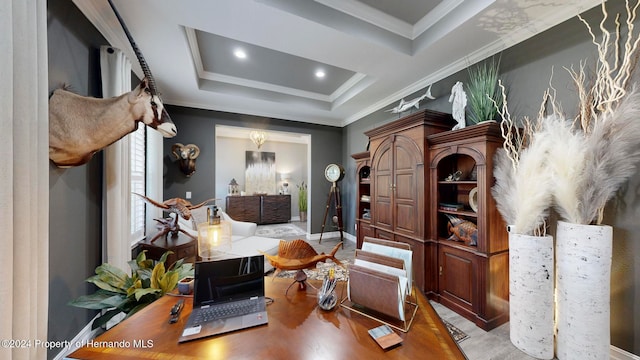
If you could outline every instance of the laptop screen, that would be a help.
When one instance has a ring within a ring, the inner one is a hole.
[[[258,296],[264,296],[264,255],[259,255],[255,256],[202,262],[196,262],[195,266],[194,301],[194,306],[199,306],[217,303],[240,300]]]

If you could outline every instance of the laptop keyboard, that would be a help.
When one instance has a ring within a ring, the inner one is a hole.
[[[207,308],[201,308],[193,320],[193,325],[197,325],[218,319],[222,319],[244,315],[260,311],[259,299],[246,299],[229,303],[213,305]]]

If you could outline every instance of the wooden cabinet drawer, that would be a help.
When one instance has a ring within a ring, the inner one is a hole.
[[[186,235],[180,233],[175,237],[172,236],[164,237],[158,239],[152,243],[150,241],[146,240],[138,244],[138,252],[142,251],[146,251],[146,258],[148,259],[159,260],[164,253],[168,251],[174,252],[168,256],[165,265],[167,268],[180,259],[185,259],[185,262],[194,262],[196,257],[197,247],[197,241]]]
[[[197,250],[196,242],[194,241],[193,243],[188,246],[184,246],[178,249],[177,250],[176,255],[177,253],[177,258],[180,259],[184,258],[187,263],[190,259],[195,259]]]
[[[291,217],[291,199],[290,195],[269,195],[261,197],[261,223],[264,224],[279,223],[288,222]]]

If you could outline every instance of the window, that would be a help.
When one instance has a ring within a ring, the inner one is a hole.
[[[131,192],[131,245],[134,247],[135,243],[143,239],[145,235],[145,201],[138,196],[133,194],[134,192],[139,194],[146,195],[146,126],[140,125],[137,130],[130,135],[130,140]]]

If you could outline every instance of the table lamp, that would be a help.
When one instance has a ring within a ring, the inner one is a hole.
[[[226,221],[222,221],[219,215],[217,206],[207,206],[207,217],[208,221],[198,225],[198,255],[203,260],[211,260],[220,253],[231,249],[231,224]]]
[[[280,173],[280,179],[282,182],[282,194],[286,194],[284,195],[290,194],[289,185],[288,181],[290,176],[290,174],[288,173]]]

